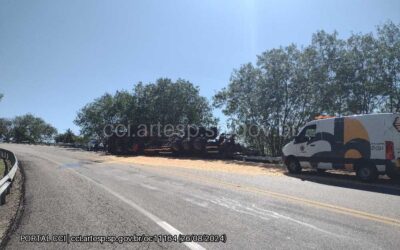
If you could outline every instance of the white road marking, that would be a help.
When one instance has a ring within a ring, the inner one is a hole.
[[[108,192],[121,200],[132,207],[140,212],[158,225],[170,234],[175,235],[184,234],[165,221],[162,220],[155,215],[146,210],[138,205],[132,201],[122,196],[114,191],[103,185],[84,175],[72,169],[68,169],[73,172],[92,183],[102,188]],[[205,248],[198,244],[193,242],[186,242],[182,243],[185,244],[189,249],[198,250],[205,250]]]
[[[142,184],[144,183],[140,184],[140,186],[141,186],[148,189],[153,190],[160,190],[158,188],[147,184]]]
[[[299,224],[313,229],[324,233],[339,237],[344,237],[341,235],[339,235],[325,230],[311,224],[294,219],[291,217],[280,214],[274,211],[258,208],[253,203],[252,207],[257,210],[267,212],[272,214],[278,218],[280,218],[288,220]],[[250,209],[252,208],[247,208]]]
[[[301,221],[295,219],[291,217],[283,215],[277,212],[270,210],[259,208],[254,204],[250,207],[236,200],[223,197],[219,197],[207,195],[207,197],[197,196],[199,195],[190,194],[190,196],[194,197],[201,200],[207,201],[226,208],[230,209],[239,213],[245,214],[257,217],[267,221],[272,218],[277,219],[284,219],[298,224],[315,230],[320,232],[342,238],[346,236],[336,234],[325,230],[318,227],[314,225]]]
[[[189,198],[185,198],[183,199],[191,203],[205,208],[206,207],[208,207],[208,203],[204,201],[203,202],[201,201],[197,201],[193,199]]]

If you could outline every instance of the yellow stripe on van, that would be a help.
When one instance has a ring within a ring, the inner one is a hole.
[[[344,134],[343,143],[345,144],[350,141],[354,139],[361,139],[365,140],[369,142],[369,138],[368,133],[360,121],[355,119],[349,118],[345,118],[344,121]],[[346,154],[344,155],[345,159],[357,159],[362,158],[362,153],[355,149],[350,149],[344,153]],[[345,164],[345,169],[350,171],[354,170],[354,164]]]
[[[352,118],[345,118],[344,121],[344,141],[343,143],[345,144],[351,140],[354,139],[358,138],[363,139],[369,142],[369,138],[368,133],[360,121]]]

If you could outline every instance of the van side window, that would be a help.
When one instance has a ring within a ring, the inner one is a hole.
[[[304,128],[298,135],[295,139],[295,143],[303,143],[315,138],[316,136],[316,125],[314,124],[315,125],[310,125]]]

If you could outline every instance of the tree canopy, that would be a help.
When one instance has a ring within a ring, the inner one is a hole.
[[[124,124],[132,127],[136,127],[141,124],[149,125],[160,123],[161,125],[172,124],[172,125],[185,124],[208,125],[217,123],[212,114],[212,108],[207,99],[200,95],[198,87],[194,86],[191,82],[181,79],[174,82],[170,79],[166,78],[160,78],[154,83],[144,84],[140,82],[134,86],[133,91],[117,91],[114,95],[107,93],[84,106],[78,113],[74,123],[81,127],[81,134],[91,136],[95,136],[101,139],[104,138],[104,127],[111,125]]]
[[[66,133],[62,133],[55,136],[55,142],[57,143],[61,142],[62,143],[75,143],[77,141],[77,137],[73,132],[71,129],[68,129],[64,132]]]
[[[12,136],[12,121],[8,119],[4,118],[0,118],[0,139],[6,139],[4,140],[9,141]]]
[[[229,117],[233,128],[254,125],[258,126],[259,133],[255,136],[249,136],[250,129],[240,136],[249,145],[256,147],[262,152],[274,155],[280,155],[282,147],[289,137],[298,131],[299,127],[309,120],[320,114],[337,116],[355,114],[364,114],[374,112],[394,112],[400,109],[400,25],[389,22],[378,27],[376,33],[360,34],[353,34],[347,39],[340,39],[337,32],[329,33],[322,31],[313,34],[311,44],[305,47],[299,47],[293,44],[285,47],[268,50],[258,56],[256,65],[248,63],[233,71],[229,85],[214,96],[214,105],[223,109],[224,114]]]
[[[58,131],[52,126],[44,121],[42,118],[36,117],[31,114],[25,114],[27,115],[17,116],[11,120],[3,118],[0,118],[0,137],[8,141],[12,138],[15,142],[19,143],[23,142],[32,143],[41,143],[51,141]]]

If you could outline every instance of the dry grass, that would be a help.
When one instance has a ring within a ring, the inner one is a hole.
[[[174,167],[189,169],[193,169],[205,171],[209,171],[224,172],[251,175],[258,175],[281,176],[284,174],[285,170],[278,165],[274,164],[258,163],[229,160],[206,159],[186,158],[173,158],[169,157],[147,156],[118,157],[118,156],[107,156],[107,162],[123,164],[135,164],[155,166]]]
[[[3,159],[0,159],[0,176],[3,177],[4,176],[5,166]]]

